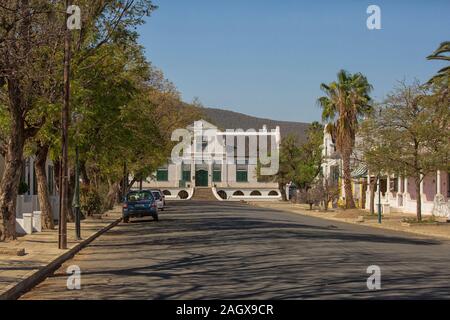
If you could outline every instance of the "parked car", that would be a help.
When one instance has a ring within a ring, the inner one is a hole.
[[[156,190],[151,190],[156,202],[158,210],[164,211],[165,203],[164,194],[159,190],[154,189]]]
[[[165,194],[164,195],[163,191],[159,190],[161,195],[162,195],[163,201],[164,206],[166,206]]]
[[[155,221],[158,221],[158,212],[157,203],[153,194],[151,190],[142,190],[138,191],[132,191],[128,193],[124,201],[122,213],[123,215],[123,222],[128,223],[130,218],[137,217],[152,216]]]

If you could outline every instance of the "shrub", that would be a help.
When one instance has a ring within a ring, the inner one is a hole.
[[[27,183],[25,181],[21,181],[19,184],[18,190],[18,194],[21,195],[22,195],[28,192],[29,191],[29,187]]]
[[[82,187],[80,191],[80,208],[82,213],[87,216],[91,216],[95,214],[99,214],[103,213],[103,206],[102,199],[98,192],[93,188],[86,187]]]

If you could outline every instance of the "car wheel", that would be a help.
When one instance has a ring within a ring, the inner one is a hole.
[[[158,215],[154,215],[156,216],[153,216],[154,220],[155,221],[159,221],[159,219]]]
[[[123,220],[124,223],[129,223],[129,217],[124,217]]]

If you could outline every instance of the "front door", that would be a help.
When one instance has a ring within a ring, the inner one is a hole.
[[[208,171],[204,170],[198,170],[197,172],[196,170],[195,181],[195,185],[198,186],[202,187],[207,187],[208,185]]]

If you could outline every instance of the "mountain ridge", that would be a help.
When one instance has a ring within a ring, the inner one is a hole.
[[[216,108],[203,107],[201,110],[206,120],[222,129],[242,129],[246,130],[252,128],[256,130],[261,129],[265,124],[268,130],[275,129],[276,125],[280,127],[281,136],[284,137],[291,134],[296,136],[299,143],[306,142],[307,130],[310,125],[310,123],[288,121],[282,121],[256,117],[233,111]]]

